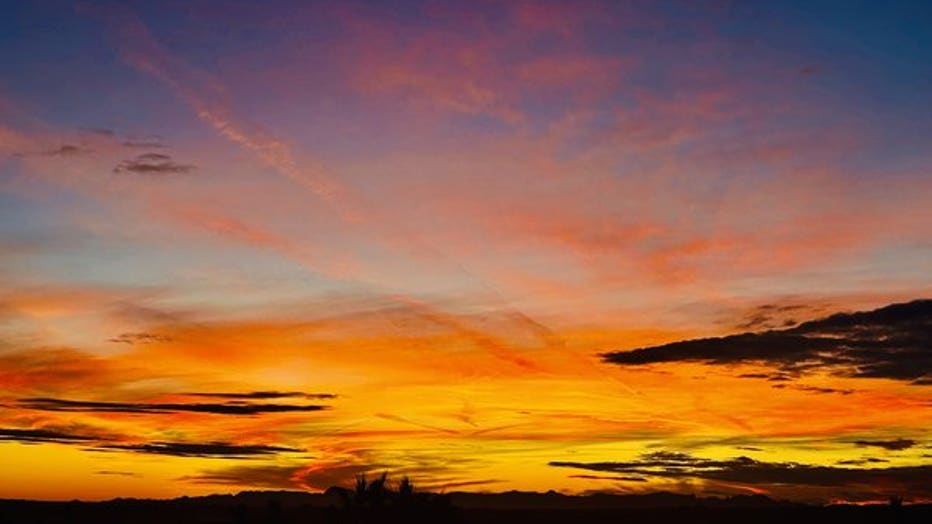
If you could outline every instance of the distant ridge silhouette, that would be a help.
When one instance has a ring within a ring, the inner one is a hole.
[[[807,523],[932,523],[932,504],[902,504],[901,500],[865,506],[847,505],[822,506],[774,500],[762,495],[739,495],[727,497],[701,497],[664,492],[629,495],[609,494],[565,495],[554,492],[531,492],[422,494],[432,503],[392,506],[391,497],[397,497],[407,489],[399,486],[381,494],[380,487],[356,500],[346,500],[355,490],[335,487],[319,494],[296,491],[244,491],[237,494],[215,495],[158,500],[121,498],[103,502],[0,500],[0,524],[106,524],[115,523],[150,524],[186,523],[191,524],[311,524],[315,523],[360,524],[368,522],[494,524],[536,523],[562,523],[583,524],[600,522],[717,524],[742,523],[802,524]],[[415,495],[413,489],[403,498]]]

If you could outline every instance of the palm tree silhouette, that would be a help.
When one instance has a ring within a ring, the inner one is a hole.
[[[368,480],[365,474],[357,475],[354,490],[339,490],[343,510],[337,514],[337,521],[342,523],[397,522],[417,523],[422,522],[453,522],[454,512],[448,496],[441,494],[418,491],[412,481],[407,477],[403,477],[394,490],[390,484],[386,472],[373,480]]]

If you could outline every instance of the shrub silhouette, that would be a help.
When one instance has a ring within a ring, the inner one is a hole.
[[[341,508],[334,513],[336,522],[343,524],[367,523],[372,522],[433,523],[454,522],[455,513],[448,496],[436,493],[418,491],[408,477],[404,477],[394,489],[387,480],[387,472],[372,480],[368,480],[364,474],[357,476],[354,489],[337,490],[341,501]]]

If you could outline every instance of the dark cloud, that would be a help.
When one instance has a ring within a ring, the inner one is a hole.
[[[779,380],[790,380],[790,378],[774,374],[766,373],[747,373],[738,375],[738,378],[750,378],[765,379],[774,381]]]
[[[218,458],[244,458],[277,454],[287,452],[300,452],[304,450],[279,446],[257,445],[241,445],[222,442],[206,443],[151,442],[151,443],[127,445],[119,444],[100,446],[96,449],[133,451],[134,452],[185,457]]]
[[[873,457],[866,457],[868,458],[858,459],[841,460],[836,463],[842,465],[863,465],[873,463],[888,463],[889,460]]]
[[[616,476],[594,475],[590,475],[585,474],[581,475],[569,475],[570,478],[575,478],[593,480],[610,480],[630,482],[647,482],[647,479],[642,477],[626,476]]]
[[[144,153],[132,159],[125,160],[116,166],[113,170],[114,173],[132,173],[148,175],[156,175],[185,174],[193,172],[196,168],[190,165],[176,163],[169,155],[158,153]]]
[[[287,398],[326,399],[333,399],[337,398],[337,394],[327,393],[282,392],[276,391],[255,391],[251,392],[236,393],[220,392],[196,392],[182,393],[187,396],[210,398],[216,398],[238,400],[265,400]]]
[[[853,393],[854,389],[831,388],[806,385],[789,385],[780,383],[782,384],[773,384],[771,387],[779,389],[794,389],[813,393],[828,394],[835,394],[848,395]]]
[[[744,330],[759,330],[783,328],[789,327],[799,323],[792,317],[809,310],[809,307],[801,304],[765,304],[755,307],[744,315],[735,326],[739,329]]]
[[[64,144],[57,148],[48,151],[44,153],[47,156],[73,156],[89,152],[91,151],[80,146],[69,144]]]
[[[305,466],[279,464],[273,465],[245,465],[205,471],[200,474],[182,477],[180,480],[201,484],[213,484],[283,489],[308,488],[323,490],[336,485],[351,486],[358,475],[381,471],[388,471],[390,467],[377,464],[367,464],[341,463],[337,464],[322,464],[312,468]]]
[[[52,443],[76,445],[88,450],[97,451],[107,451],[118,450],[152,454],[168,455],[184,457],[211,457],[242,458],[289,453],[303,452],[304,450],[282,446],[264,445],[243,445],[224,442],[195,443],[181,442],[153,442],[137,444],[126,444],[113,441],[113,437],[89,436],[59,430],[0,428],[0,441],[11,441],[31,444]],[[123,472],[104,471],[97,473],[117,475]]]
[[[273,465],[245,465],[207,471],[200,474],[182,477],[179,480],[202,484],[213,484],[243,486],[278,489],[294,489],[299,487],[293,479],[300,471],[302,467],[295,466]]]
[[[141,141],[131,140],[121,142],[124,147],[137,148],[145,148],[150,149],[167,148],[168,146],[158,141],[146,140]]]
[[[37,151],[16,153],[12,156],[19,158],[30,157],[70,157],[90,153],[93,151],[80,145],[70,144],[62,144],[62,145],[48,149]]]
[[[363,464],[349,462],[325,464],[302,472],[296,479],[303,485],[320,490],[325,490],[332,486],[342,486],[349,487],[359,475],[366,475],[391,469],[389,466],[377,463]]]
[[[810,486],[841,488],[849,487],[889,492],[923,493],[928,491],[928,479],[932,478],[932,465],[876,468],[847,468],[784,462],[775,463],[758,461],[744,456],[724,460],[704,459],[681,453],[667,452],[656,452],[643,455],[638,460],[623,462],[600,462],[590,463],[568,462],[550,462],[551,466],[580,469],[590,471],[628,476],[679,479],[700,479],[748,485],[786,485],[803,487]]]
[[[897,438],[899,439],[885,440],[859,440],[854,442],[855,445],[862,447],[877,447],[893,451],[904,450],[915,446],[917,442],[911,439]]]
[[[22,408],[49,411],[72,412],[106,412],[163,414],[181,412],[190,412],[229,415],[254,415],[266,413],[299,412],[310,412],[319,411],[329,408],[323,405],[299,405],[231,402],[227,403],[137,403],[81,401],[50,398],[26,398],[19,400],[18,407]]]
[[[164,137],[157,134],[148,134],[144,135],[127,135],[121,143],[124,147],[133,148],[139,148],[158,149],[167,148],[168,146],[164,141]]]
[[[414,480],[421,488],[429,490],[445,490],[460,487],[491,484],[499,481],[488,479],[467,479],[455,474],[451,469],[451,462],[459,466],[460,461],[415,455],[405,457],[406,466],[401,468],[370,459],[363,462],[348,461],[289,464],[283,460],[276,464],[265,463],[238,465],[202,471],[197,474],[182,477],[178,480],[201,484],[212,484],[280,489],[302,489],[325,490],[333,486],[352,487],[359,475],[378,475],[389,470],[396,479],[406,476]]]
[[[795,386],[795,389],[811,392],[817,393],[830,394],[836,394],[847,395],[853,393],[854,390],[850,389],[829,388],[823,387],[812,386],[804,385]]]
[[[120,476],[131,477],[141,477],[141,475],[133,472],[122,471],[106,470],[102,470],[100,471],[96,471],[95,474],[102,475]]]
[[[793,328],[685,341],[657,346],[602,354],[603,361],[621,365],[638,365],[686,361],[718,365],[745,363],[759,363],[776,367],[777,375],[767,376],[769,380],[797,377],[810,371],[821,371],[840,376],[866,378],[885,378],[908,381],[914,384],[927,384],[932,376],[932,300],[917,300],[912,302],[892,305],[872,311],[856,313],[840,313],[821,319],[803,323]]]
[[[500,484],[502,481],[498,479],[479,479],[477,480],[464,480],[460,481],[440,480],[433,482],[426,482],[422,480],[418,481],[417,485],[429,491],[443,493],[453,489],[468,487],[482,486],[486,486],[494,484]]]
[[[137,156],[136,159],[141,161],[152,162],[164,162],[172,160],[170,156],[166,154],[158,153],[145,153]]]
[[[73,434],[59,431],[40,429],[24,429],[0,428],[0,441],[12,441],[26,443],[81,443],[95,440],[94,437]]]
[[[123,333],[107,340],[110,342],[127,344],[131,345],[144,344],[158,342],[168,342],[172,341],[171,337],[154,333],[140,332],[134,333]]]

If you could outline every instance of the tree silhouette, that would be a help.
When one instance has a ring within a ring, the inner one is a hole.
[[[447,495],[418,491],[412,481],[407,477],[403,477],[396,488],[391,487],[386,473],[382,473],[379,477],[369,481],[365,474],[357,475],[355,486],[352,490],[342,489],[338,491],[343,507],[335,514],[337,522],[349,524],[376,522],[405,522],[409,523],[430,522],[454,522],[455,513]]]

